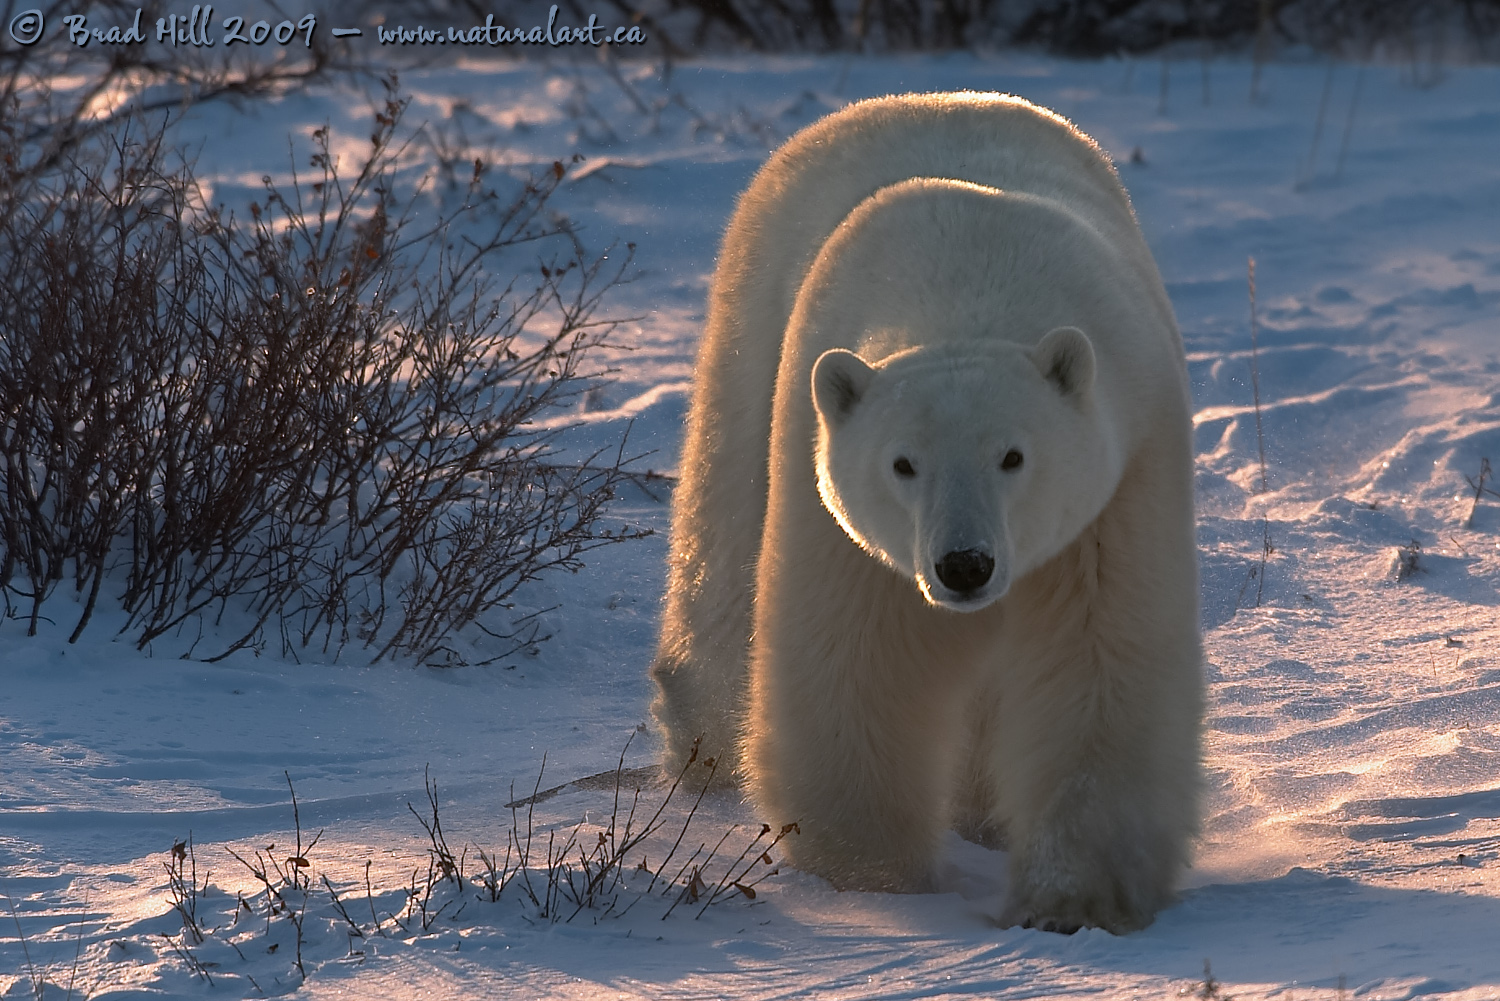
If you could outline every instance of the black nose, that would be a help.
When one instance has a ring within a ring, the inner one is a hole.
[[[995,562],[991,556],[978,550],[970,550],[948,552],[935,566],[938,579],[949,590],[962,594],[976,590],[988,582],[994,570]]]

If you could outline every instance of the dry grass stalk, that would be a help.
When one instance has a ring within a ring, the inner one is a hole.
[[[534,924],[566,923],[589,911],[595,921],[623,917],[644,899],[664,902],[663,921],[682,904],[696,905],[698,919],[711,907],[737,897],[754,902],[759,884],[780,871],[774,852],[783,839],[800,831],[795,823],[786,825],[773,835],[770,825],[761,825],[735,857],[719,854],[741,828],[734,824],[721,831],[710,851],[706,841],[667,879],[668,867],[686,841],[716,766],[692,753],[645,822],[640,785],[625,797],[627,739],[616,766],[613,804],[608,822],[584,835],[584,824],[547,830],[546,849],[542,852],[533,814],[545,770],[544,759],[530,799],[510,801],[511,820],[504,860],[479,849],[483,868],[473,877],[464,871],[469,847],[453,852],[444,829],[436,780],[423,773],[429,808],[420,812],[408,804],[427,838],[427,866],[414,869],[403,887],[383,894],[395,909],[387,912],[389,923],[408,936],[426,935],[441,924],[458,923],[471,906],[503,901],[507,888],[519,887],[523,919]],[[271,937],[279,917],[290,923],[294,939],[293,968],[304,981],[321,960],[304,954],[308,928],[343,928],[347,937],[347,956],[365,956],[354,941],[387,934],[376,904],[369,859],[365,861],[363,883],[372,924],[367,930],[346,905],[347,893],[326,873],[314,874],[311,856],[324,831],[307,840],[303,835],[295,790],[288,775],[293,810],[295,854],[285,855],[272,844],[246,855],[227,849],[260,884],[255,895],[235,897],[231,920],[221,929],[205,925],[200,902],[208,890],[208,876],[199,883],[191,838],[174,845],[167,871],[174,874],[172,904],[185,918],[182,942],[170,941],[173,950],[196,976],[237,972],[201,962],[188,946],[219,938],[246,959],[233,937],[248,943],[238,917],[265,914],[264,936]],[[701,777],[703,785],[677,830],[671,849],[654,869],[643,854],[648,837],[672,837],[668,821],[672,799],[685,780]],[[293,942],[273,939],[266,953]],[[518,810],[523,803],[528,807],[524,831]]]

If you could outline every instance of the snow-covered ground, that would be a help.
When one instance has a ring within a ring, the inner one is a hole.
[[[952,838],[943,894],[905,897],[841,892],[787,869],[700,912],[631,870],[614,893],[615,907],[544,918],[517,881],[493,904],[475,890],[436,889],[429,923],[402,911],[414,868],[427,873],[424,769],[437,781],[442,824],[452,848],[503,852],[546,758],[543,788],[613,769],[626,740],[624,799],[645,779],[636,827],[667,791],[649,783],[648,667],[664,576],[662,535],[596,552],[585,572],[552,580],[525,596],[555,638],[513,662],[454,670],[295,663],[246,653],[215,665],[143,656],[111,638],[106,616],[70,647],[63,614],[35,640],[0,622],[0,887],[16,914],[0,914],[0,997],[66,996],[153,997],[882,998],[1132,996],[1495,998],[1500,986],[1500,496],[1473,497],[1482,459],[1500,465],[1500,69],[1452,68],[1422,83],[1398,66],[1267,65],[1253,102],[1248,61],[1075,63],[1008,55],[893,59],[762,59],[626,69],[624,87],[594,67],[454,65],[403,74],[411,125],[426,121],[493,161],[541,167],[576,150],[588,158],[560,197],[592,248],[633,241],[640,277],[608,300],[608,313],[624,318],[618,380],[592,402],[579,442],[609,443],[633,420],[632,444],[659,450],[641,464],[672,471],[716,241],[735,198],[777,141],[848,100],[890,92],[972,88],[1014,92],[1068,115],[1115,156],[1179,314],[1197,404],[1199,528],[1210,705],[1205,746],[1210,787],[1200,855],[1179,903],[1134,936],[996,929],[1005,857]],[[287,144],[328,121],[354,156],[368,131],[370,96],[351,88],[194,112],[182,129],[221,200],[249,198],[263,173],[286,176]],[[288,857],[296,844],[287,777],[295,787],[314,886],[301,914],[303,975],[297,968],[296,910],[269,916],[265,891],[228,850]],[[576,831],[587,849],[615,810],[613,777],[571,787],[533,806],[536,853]],[[706,798],[669,869],[703,842],[738,856],[760,825],[734,797]],[[203,944],[185,937],[164,866],[190,833],[197,867]],[[665,827],[628,861],[658,867],[693,806],[691,776],[664,811]],[[1246,265],[1256,258],[1259,382],[1268,488],[1260,490]],[[664,530],[667,506],[637,494],[616,506],[621,520]],[[334,909],[326,875],[352,918]]]

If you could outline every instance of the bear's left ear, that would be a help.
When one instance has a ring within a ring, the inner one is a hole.
[[[856,354],[844,349],[832,349],[822,354],[813,365],[812,388],[815,406],[825,422],[833,426],[840,425],[847,418],[866,391],[875,371]]]
[[[1079,396],[1092,386],[1095,375],[1095,355],[1089,338],[1077,327],[1065,326],[1050,330],[1031,351],[1032,360],[1042,374],[1066,396]]]

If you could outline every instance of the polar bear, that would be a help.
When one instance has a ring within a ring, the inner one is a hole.
[[[1098,146],[1060,117],[1010,95],[958,93],[888,97],[857,103],[802,130],[772,157],[740,200],[725,237],[712,289],[674,504],[669,586],[654,674],[667,766],[679,765],[695,741],[744,784],[764,819],[801,827],[785,844],[794,863],[847,889],[930,890],[945,829],[1009,849],[1010,885],[1000,922],[1064,931],[1092,925],[1120,932],[1145,926],[1169,899],[1197,828],[1202,704],[1188,391],[1181,338],[1158,273],[1112,165]]]

